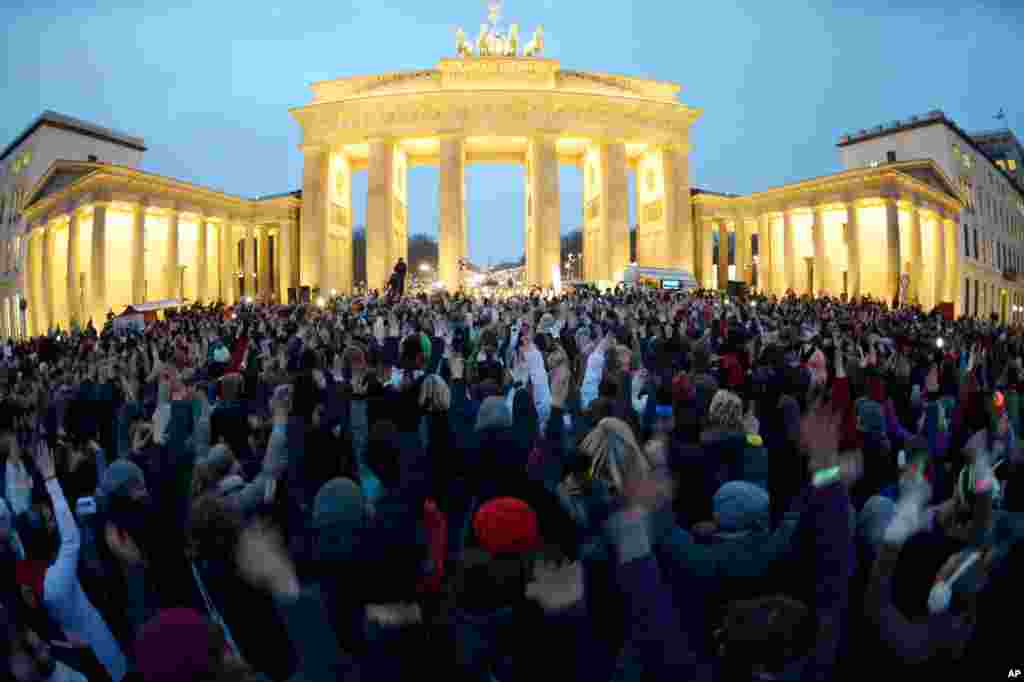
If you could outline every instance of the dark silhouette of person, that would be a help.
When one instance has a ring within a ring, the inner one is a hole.
[[[405,283],[405,279],[407,271],[407,266],[403,258],[399,258],[395,266],[392,277],[393,281],[393,292],[399,297],[404,295]]]

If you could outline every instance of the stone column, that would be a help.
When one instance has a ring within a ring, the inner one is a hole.
[[[909,295],[911,299],[923,303],[922,294],[924,279],[923,246],[923,231],[921,217],[921,210],[916,202],[911,202],[911,209],[910,252],[911,265]]]
[[[948,293],[949,287],[947,283],[948,274],[947,271],[947,264],[949,260],[946,250],[952,245],[946,243],[945,235],[946,231],[943,217],[939,215],[934,221],[935,229],[934,239],[936,251],[938,255],[935,274],[936,282],[936,303],[942,303],[949,300]]]
[[[197,273],[196,300],[202,302],[206,302],[209,297],[208,264],[208,238],[210,227],[209,223],[205,216],[200,216],[198,222],[197,265]]]
[[[619,142],[606,145],[603,155],[605,160],[604,164],[606,192],[606,236],[610,240],[609,247],[608,277],[612,282],[620,281],[630,263],[629,233],[630,229],[628,214],[629,200],[628,167],[624,143]]]
[[[688,145],[676,145],[666,149],[664,153],[665,205],[665,216],[670,267],[676,267],[695,273],[696,250],[695,245],[695,226],[693,220],[689,178]]]
[[[259,296],[268,302],[271,298],[270,257],[270,238],[268,226],[262,226],[260,231],[259,252]]]
[[[133,222],[131,252],[132,256],[131,268],[132,294],[132,300],[136,303],[141,303],[147,300],[147,293],[145,262],[145,224],[146,208],[144,204],[140,203],[133,206]],[[93,238],[95,242],[95,230]]]
[[[288,303],[289,289],[295,287],[292,264],[293,252],[293,235],[294,225],[289,221],[285,221],[280,224],[278,236],[276,253],[278,257],[278,269],[281,303]]]
[[[759,247],[758,260],[758,279],[759,287],[764,293],[775,293],[774,271],[772,249],[771,223],[769,214],[763,212],[758,218],[758,243]]]
[[[168,220],[167,255],[167,273],[165,289],[168,298],[181,299],[181,280],[179,266],[179,214],[177,210],[171,210]]]
[[[796,255],[794,229],[792,222],[790,210],[783,210],[783,221],[784,261],[783,268],[785,275],[785,283],[784,288],[787,292],[790,290],[796,291],[796,283],[795,278],[796,266]]]
[[[591,178],[592,186],[584,189],[585,203],[584,228],[592,234],[594,253],[589,256],[585,253],[588,266],[588,279],[609,282],[621,277],[629,262],[628,181],[625,147],[621,142],[608,143],[594,142],[587,151],[589,170],[585,170],[585,176]]]
[[[329,230],[333,236],[328,239],[332,245],[329,251],[332,262],[327,268],[330,289],[336,289],[340,292],[348,293],[352,291],[354,278],[353,263],[353,244],[351,170],[351,162],[345,153],[340,151],[330,154],[330,175],[328,180],[331,190]],[[275,243],[275,255],[277,250]]]
[[[813,222],[812,227],[812,234],[814,253],[814,274],[813,279],[814,295],[820,296],[831,280],[830,269],[826,256],[824,231],[825,231],[823,210],[819,207],[812,207]]]
[[[848,252],[848,286],[850,298],[859,297],[861,293],[861,272],[860,243],[858,217],[856,202],[849,199],[845,204],[847,215],[847,222],[846,237]]]
[[[302,242],[300,248],[301,264],[300,269],[301,285],[314,289],[323,286],[325,273],[324,269],[327,247],[328,206],[330,193],[328,181],[330,173],[329,151],[321,148],[305,148],[301,226],[300,238]],[[373,241],[368,238],[367,244],[369,249]]]
[[[725,220],[719,219],[715,221],[717,229],[719,241],[717,277],[717,288],[720,290],[726,290],[729,282],[728,269],[729,260],[728,255],[729,231]]]
[[[453,292],[459,288],[460,280],[458,261],[463,257],[464,217],[465,198],[464,191],[465,155],[464,138],[453,135],[443,135],[440,139],[440,171],[438,188],[440,213],[438,277],[448,291]],[[530,259],[528,251],[525,258]]]
[[[560,247],[560,203],[556,135],[542,134],[533,138],[530,142],[527,158],[527,233],[532,232],[532,248],[527,254],[527,268],[534,276],[527,282],[547,288],[553,286],[554,267],[560,267],[561,258]]]
[[[899,294],[901,267],[901,252],[898,201],[894,198],[888,196],[885,200],[886,216],[886,237],[887,289],[885,295],[891,301]]]
[[[95,325],[99,330],[105,323],[108,310],[107,293],[107,251],[106,222],[107,204],[96,203],[94,207],[92,233],[92,252],[90,265],[92,298],[92,308],[96,316]]]
[[[24,239],[26,244],[25,271],[25,283],[24,290],[28,305],[27,311],[28,315],[26,336],[34,336],[39,334],[40,322],[39,323],[40,314],[39,291],[35,284],[36,280],[35,252],[37,247],[36,240],[32,234],[31,224],[26,229]]]
[[[713,222],[709,219],[705,219],[698,222],[699,232],[700,266],[700,283],[701,287],[714,288],[717,277],[714,271],[713,256]]]
[[[257,280],[258,273],[257,246],[254,227],[251,222],[245,225],[245,245],[244,249],[245,257],[245,274],[246,296],[251,297],[255,300],[258,295],[257,289],[258,279]]]
[[[960,262],[958,255],[957,238],[957,231],[958,225],[957,221],[944,216],[943,221],[945,228],[945,240],[946,267],[945,288],[947,295],[945,300],[954,302],[954,308],[959,297],[961,273]]]
[[[69,212],[68,233],[67,272],[67,302],[69,321],[77,321],[81,326],[83,313],[81,306],[80,268],[78,211],[73,209]]]
[[[54,261],[54,238],[52,225],[46,224],[43,231],[42,252],[42,269],[43,297],[48,329],[54,326],[56,321],[53,295],[53,291],[56,284],[54,280],[55,271],[52,266]]]
[[[233,301],[233,295],[235,276],[234,258],[232,254],[230,235],[232,231],[231,219],[226,217],[219,226],[218,239],[219,263],[219,296],[226,305],[230,305]]]
[[[747,227],[746,221],[743,215],[738,215],[735,221],[735,245],[736,277],[738,281],[742,281],[749,285],[752,283],[752,276],[753,272],[752,268],[750,234]]]
[[[397,253],[397,247],[393,244],[395,225],[395,186],[394,167],[395,145],[391,140],[374,139],[369,142],[369,149],[366,227],[367,257],[367,288],[384,291],[396,260],[393,254]]]

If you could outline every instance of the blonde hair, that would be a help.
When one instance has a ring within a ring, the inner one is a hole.
[[[218,444],[211,448],[208,455],[194,464],[191,486],[191,495],[194,500],[213,488],[225,477],[229,475],[238,462],[228,445]]]
[[[744,419],[743,402],[739,396],[727,390],[720,389],[715,394],[709,407],[707,420],[709,426],[726,429],[740,431],[744,430],[743,419]]]
[[[429,411],[439,411],[443,412],[448,410],[450,406],[450,390],[448,384],[438,375],[432,374],[426,377],[421,387],[420,400],[420,405]]]
[[[604,481],[616,489],[621,489],[623,476],[639,471],[648,472],[652,468],[644,452],[639,445],[629,425],[620,419],[613,417],[605,417],[586,435],[579,448],[592,458],[591,474],[592,478]]]

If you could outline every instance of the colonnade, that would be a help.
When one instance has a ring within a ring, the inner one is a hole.
[[[620,280],[629,262],[629,168],[638,170],[638,247],[647,266],[692,268],[693,255],[687,144],[646,146],[630,155],[623,140],[587,139],[578,154],[567,157],[559,152],[559,134],[540,132],[524,138],[523,151],[499,156],[470,155],[466,136],[447,132],[430,139],[434,153],[417,156],[408,152],[400,139],[370,139],[366,144],[366,157],[353,157],[344,147],[306,146],[302,212],[301,284],[313,290],[352,291],[352,174],[364,168],[367,172],[366,237],[367,286],[383,289],[398,258],[406,258],[408,235],[407,171],[411,165],[437,165],[439,169],[438,196],[439,218],[439,280],[451,291],[460,286],[459,261],[468,257],[466,165],[480,160],[524,164],[526,282],[551,287],[561,258],[559,166],[566,162],[583,167],[584,279],[608,283]]]
[[[49,215],[31,228],[27,240],[24,272],[29,334],[38,334],[59,326],[67,330],[75,320],[84,325],[90,318],[101,327],[109,311],[120,313],[128,305],[167,299],[180,299],[190,302],[236,302],[244,296],[262,300],[285,300],[292,285],[292,256],[297,228],[296,222],[260,223],[227,214],[211,215],[161,200],[147,202],[89,201]]]
[[[741,208],[726,208],[730,202],[698,201],[695,211],[699,228],[697,235],[697,274],[702,286],[724,288],[728,281],[742,281],[772,293],[869,295],[891,301],[904,286],[903,299],[930,308],[942,302],[957,302],[959,289],[956,219],[947,209],[911,196],[882,196],[823,201],[794,202],[780,207],[751,201]],[[718,258],[713,257],[716,238],[719,245]],[[728,245],[734,243],[734,254],[730,259]],[[758,235],[755,255],[753,235]]]

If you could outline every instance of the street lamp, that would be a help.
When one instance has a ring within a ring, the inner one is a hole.
[[[432,268],[431,268],[430,264],[424,262],[422,263],[421,263],[419,267],[420,271],[425,272],[430,272]]]

